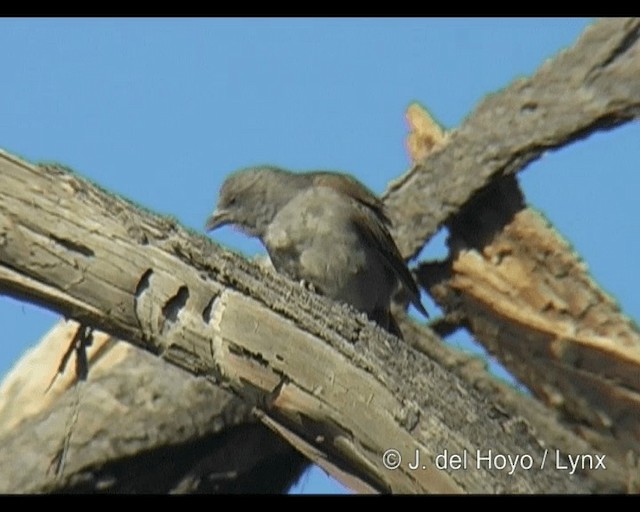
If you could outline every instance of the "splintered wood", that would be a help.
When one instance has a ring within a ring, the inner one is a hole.
[[[451,251],[443,272],[441,263],[435,279],[435,266],[425,263],[418,272],[422,282],[448,314],[461,319],[477,340],[493,354],[539,399],[558,412],[562,421],[595,447],[628,466],[630,473],[637,471],[636,460],[640,438],[640,337],[637,326],[621,312],[618,304],[593,281],[586,265],[571,247],[541,214],[526,205],[515,179],[503,178],[470,201],[460,213],[449,221],[450,236],[448,242]],[[419,133],[409,137],[412,160],[423,158],[434,149],[430,140],[422,148]],[[413,126],[431,126],[433,122],[428,114],[414,105],[410,111]]]

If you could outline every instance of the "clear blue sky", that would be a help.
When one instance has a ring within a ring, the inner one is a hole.
[[[267,162],[295,169],[333,169],[351,172],[380,194],[388,181],[407,169],[405,110],[410,101],[421,101],[447,129],[457,127],[485,94],[501,89],[516,78],[532,74],[546,59],[571,44],[591,21],[587,19],[175,19],[71,20],[0,19],[0,44],[4,73],[0,85],[0,147],[34,161],[59,161],[96,182],[157,212],[173,215],[185,225],[201,230],[225,175],[236,168]],[[624,311],[635,319],[640,317],[639,273],[630,267],[640,259],[637,195],[640,188],[640,128],[637,122],[548,154],[519,175],[530,204],[543,211],[585,259],[598,282],[620,302]],[[0,353],[0,376],[57,320],[57,315],[0,296],[0,320],[4,337]],[[341,488],[317,469],[304,477],[295,492],[339,492]],[[223,244],[253,255],[261,247],[226,228],[214,236]],[[443,254],[442,236],[424,254]],[[465,336],[457,335],[454,344],[468,348]]]

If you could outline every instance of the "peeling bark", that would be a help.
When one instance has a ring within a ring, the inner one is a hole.
[[[455,453],[468,453],[473,465],[477,448],[508,454],[527,453],[540,462],[544,451],[523,422],[515,431],[491,414],[491,409],[477,393],[422,355],[381,330],[351,308],[313,294],[277,274],[267,272],[164,219],[138,209],[58,167],[36,167],[4,154],[0,160],[0,226],[0,284],[3,289],[49,305],[62,313],[134,343],[195,374],[230,388],[272,421],[294,432],[343,469],[375,489],[398,492],[575,492],[593,488],[586,476],[559,474],[550,465],[541,470],[508,472],[481,465],[472,471],[439,470],[430,464],[444,447]],[[393,471],[383,467],[382,456],[388,448],[397,449],[407,462],[418,451],[428,461],[423,471],[412,471],[407,464]]]
[[[572,428],[583,432],[594,446],[623,461],[640,446],[640,337],[637,326],[622,314],[617,303],[593,282],[584,263],[540,214],[525,206],[515,181],[507,179],[478,197],[451,224],[451,256],[436,281],[426,263],[419,271],[421,281],[446,310],[460,312],[473,335],[542,401],[560,411]]]
[[[511,175],[548,150],[637,117],[640,110],[640,20],[611,20],[593,24],[573,47],[541,67],[535,75],[487,98],[451,137],[436,130],[413,144],[413,152],[432,144],[416,167],[390,186],[386,199],[398,244],[405,255],[414,256],[440,225],[451,227],[451,258],[420,268],[421,281],[449,313],[441,332],[462,323],[504,361],[537,395],[563,414],[556,417],[534,400],[516,394],[483,375],[480,369],[447,352],[430,330],[406,321],[414,351],[371,326],[363,317],[258,268],[179,227],[176,222],[140,210],[55,166],[37,168],[5,154],[0,157],[0,291],[46,306],[109,333],[103,356],[113,353],[111,335],[126,339],[203,378],[152,366],[165,363],[147,353],[147,379],[163,377],[178,390],[203,385],[202,397],[212,395],[213,409],[198,410],[196,392],[172,415],[150,410],[149,382],[138,383],[136,370],[146,365],[132,355],[133,368],[121,361],[105,371],[113,380],[99,380],[99,371],[86,383],[44,400],[40,408],[20,417],[20,399],[0,409],[0,439],[5,449],[0,456],[0,488],[10,491],[83,490],[192,491],[247,490],[258,478],[277,473],[281,477],[261,491],[282,489],[306,463],[281,442],[281,437],[344,482],[359,490],[455,492],[528,492],[629,491],[638,488],[637,327],[620,313],[614,302],[595,285],[565,242],[515,196],[501,189],[497,208],[488,207],[486,197],[510,183],[497,178]],[[537,463],[548,447],[565,453],[601,450],[614,460],[605,474],[589,470],[571,478],[563,470],[517,471],[511,476],[497,470],[439,471],[384,470],[380,456],[390,446],[410,459],[417,449],[429,462],[446,447],[452,454],[488,448],[498,453],[529,453]],[[71,439],[62,480],[42,471],[57,454],[78,394],[85,404],[76,421],[90,420]],[[136,434],[133,424],[167,426],[162,435]],[[223,465],[229,454],[259,447],[261,452],[244,453],[241,464]],[[165,472],[152,471],[169,457],[179,461]],[[225,406],[240,411],[237,422],[225,420]],[[105,414],[113,400],[123,415]],[[122,422],[122,437],[106,435]],[[215,426],[202,431],[200,420]],[[530,271],[543,280],[532,284]],[[119,379],[121,391],[109,391]],[[220,385],[244,397],[240,401]],[[1,392],[16,393],[5,384]],[[270,437],[264,424],[278,434]]]
[[[178,369],[156,357],[103,333],[96,332],[88,353],[91,366],[87,382],[75,386],[74,355],[70,360],[66,371],[48,387],[62,353],[81,325],[72,321],[61,321],[17,365],[4,380],[0,389],[0,490],[4,492],[132,492],[136,493],[285,492],[309,462],[280,437],[258,422],[247,404],[232,393]],[[56,476],[55,465],[62,456],[62,472]],[[68,436],[68,448],[63,456],[63,443]]]

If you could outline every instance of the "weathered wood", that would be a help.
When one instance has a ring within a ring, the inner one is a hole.
[[[504,418],[493,417],[491,406],[459,380],[419,353],[380,330],[350,308],[315,295],[279,275],[266,272],[172,222],[140,210],[56,166],[37,167],[5,154],[0,157],[0,282],[3,291],[44,303],[57,310],[162,355],[165,360],[219,383],[226,383],[274,421],[297,433],[358,477],[379,489],[400,492],[574,492],[593,488],[588,480],[546,466],[542,469],[507,471],[476,464],[476,450],[505,454],[527,454],[539,464],[545,452],[526,427],[506,430]],[[473,471],[436,470],[432,462],[445,447],[450,453],[467,453]],[[407,462],[418,451],[426,463],[423,471],[413,471],[404,463],[395,472],[385,468],[381,458],[388,448],[397,449]]]
[[[418,279],[447,314],[433,326],[446,331],[464,326],[551,409],[492,378],[478,359],[470,358],[447,347],[422,342],[421,329],[397,311],[407,341],[479,389],[508,414],[525,416],[543,441],[573,455],[596,450],[608,454],[607,470],[591,474],[606,488],[632,492],[640,488],[640,475],[637,450],[638,438],[637,376],[640,372],[637,327],[622,314],[614,301],[597,287],[590,277],[584,264],[567,243],[538,213],[526,206],[514,178],[500,178],[472,200],[448,223],[450,255],[446,260],[434,263],[422,263],[417,270]],[[415,103],[406,111],[411,130],[407,144],[413,161],[425,157],[447,144],[450,134],[443,132],[424,109]]]
[[[212,378],[226,368],[204,366],[189,350],[196,346],[203,355],[207,349],[194,342],[198,335],[186,330],[192,344],[186,349],[171,337],[186,326],[197,332],[198,316],[210,317],[217,299],[229,285],[263,305],[323,339],[367,373],[373,372],[385,387],[402,374],[407,386],[426,389],[413,372],[416,356],[400,347],[399,360],[409,367],[395,369],[395,358],[385,359],[380,374],[376,357],[373,362],[357,353],[342,352],[339,331],[360,348],[369,329],[359,317],[354,318],[276,277],[267,277],[235,257],[222,255],[200,240],[186,235],[173,221],[131,213],[130,204],[111,197],[101,212],[103,218],[93,217],[92,201],[104,198],[82,183],[49,169],[65,190],[54,200],[47,194],[51,185],[28,181],[22,184],[33,192],[22,200],[22,206],[33,205],[43,217],[43,222],[34,214],[25,225],[8,212],[5,198],[0,198],[0,249],[19,262],[22,256],[27,262],[13,267],[0,266],[0,289],[28,299],[54,305],[58,310],[109,328],[110,332],[124,336]],[[520,81],[486,100],[444,147],[391,187],[388,202],[397,230],[398,241],[405,254],[415,254],[436,228],[452,218],[466,201],[497,175],[513,173],[548,149],[638,116],[638,20],[604,20],[592,26],[574,48],[547,64],[531,79]],[[291,404],[301,403],[306,410],[314,408],[314,401],[285,379],[265,404],[263,388],[276,382],[268,366],[249,398],[267,411],[262,421],[281,433],[288,432],[294,445],[296,435],[319,431],[317,439],[300,439],[317,458],[330,452],[332,461],[343,461],[347,469],[385,490],[388,483],[376,481],[375,471],[368,472],[369,459],[360,457],[360,447],[353,445],[359,432],[351,432],[346,438],[333,428],[327,436],[322,424],[331,414],[325,409],[311,419],[291,413]],[[486,432],[465,431],[457,408],[467,406],[467,391],[449,408],[441,403],[440,391],[460,387],[436,366],[426,371],[438,375],[440,388],[432,386],[420,400],[409,399],[402,404],[419,409],[423,415],[438,411],[437,418],[447,426],[461,424],[463,429],[453,444],[438,430],[428,449],[456,446],[460,438],[482,439]],[[494,334],[492,315],[467,298],[465,314],[476,321],[476,334]],[[45,228],[56,214],[89,228],[73,237],[77,226],[52,236]],[[496,421],[511,432],[520,419],[506,420],[501,411],[517,412],[523,408],[513,403],[496,403]],[[130,254],[138,271],[129,273],[132,262],[122,261],[122,253],[131,249],[130,238],[147,248]],[[92,286],[108,300],[115,300],[109,310],[85,300],[92,295]],[[255,354],[241,354],[251,362],[249,375],[258,376],[262,363]],[[227,358],[232,372],[247,371],[242,356]],[[220,278],[218,283],[207,283],[208,293],[197,288],[211,271]],[[70,209],[67,195],[86,200],[85,208]],[[525,487],[503,487],[490,477],[484,490],[521,489]],[[567,352],[576,353],[573,347],[552,354],[567,365]],[[515,445],[526,446],[532,442],[525,426],[524,437],[515,439]],[[606,322],[611,333],[621,317],[609,316]],[[457,254],[468,253],[474,262],[478,259],[470,245],[460,238],[468,246]],[[603,488],[595,481],[581,484],[581,490]],[[604,488],[621,489],[616,476]],[[467,490],[474,489],[474,480],[458,482]],[[427,330],[420,340],[428,344],[435,342]],[[191,273],[179,274],[184,262],[192,266]],[[484,262],[485,282],[494,270]],[[461,301],[450,301],[451,309],[461,311]],[[93,245],[101,232],[103,236],[97,254]],[[435,293],[436,297],[457,298],[456,294]],[[457,294],[472,290],[458,283]],[[438,403],[421,406],[434,395]],[[554,438],[538,431],[540,441]],[[538,481],[545,490],[559,490]],[[236,391],[248,392],[244,382]],[[290,404],[281,412],[275,405]],[[108,268],[109,249],[114,263]],[[131,318],[141,318],[132,328]],[[371,336],[383,344],[377,332]],[[166,340],[160,348],[153,343]]]
[[[415,256],[434,233],[460,210],[471,197],[498,176],[516,173],[546,152],[587,136],[599,130],[609,129],[638,117],[640,110],[640,19],[603,19],[588,27],[573,47],[546,62],[532,77],[518,80],[498,93],[487,96],[459,128],[453,132],[447,144],[416,165],[411,170],[392,182],[384,195],[384,201],[394,225],[393,235],[403,255],[408,258]]]
[[[285,492],[309,463],[277,434],[258,422],[248,404],[230,392],[185,372],[146,352],[98,331],[94,331],[92,343],[87,349],[90,365],[88,380],[75,388],[74,355],[68,362],[66,371],[50,385],[61,357],[80,325],[72,321],[60,321],[40,342],[23,357],[2,382],[0,393],[0,488],[3,492],[132,492],[136,493]],[[58,460],[64,465],[60,474],[55,474]],[[66,454],[61,453],[68,438]]]
[[[584,263],[540,214],[524,206],[515,182],[509,181],[489,192],[486,199],[481,198],[452,224],[451,242],[455,249],[448,264],[447,277],[442,276],[437,285],[432,286],[433,293],[446,308],[462,312],[472,332],[493,353],[537,396],[560,410],[576,425],[587,425],[611,437],[607,452],[624,459],[628,450],[637,450],[640,444],[640,333],[634,323],[622,314],[617,303],[593,282]],[[428,267],[420,271],[424,281],[428,280]]]
[[[592,438],[584,438],[567,427],[567,417],[561,417],[538,400],[523,393],[522,389],[517,389],[496,378],[488,372],[488,363],[479,356],[473,356],[452,348],[446,343],[436,344],[424,342],[424,327],[417,324],[406,315],[399,311],[395,313],[406,340],[416,348],[467,382],[480,392],[495,408],[500,413],[508,417],[519,417],[524,418],[544,446],[552,446],[567,454],[588,454],[597,452],[606,454],[606,471],[594,471],[589,473],[589,477],[597,484],[597,489],[604,492],[637,492],[640,488],[640,473],[632,458],[621,457],[619,452],[608,445],[595,443]]]
[[[406,254],[415,254],[438,225],[446,224],[450,233],[448,242],[451,252],[445,263],[423,264],[418,272],[424,285],[447,314],[464,326],[541,400],[558,411],[563,422],[591,444],[638,472],[640,437],[640,332],[636,324],[622,313],[618,304],[593,281],[580,257],[537,211],[527,208],[514,180],[494,178],[516,172],[543,152],[637,117],[640,110],[640,21],[636,19],[600,20],[589,28],[574,47],[546,63],[532,78],[521,80],[485,100],[458,130],[444,137],[436,132],[425,134],[428,149],[436,136],[436,151],[425,151],[420,132],[431,130],[420,111],[411,113],[414,130],[409,146],[414,160],[424,159],[389,189],[386,202],[390,216],[398,227],[395,234]]]

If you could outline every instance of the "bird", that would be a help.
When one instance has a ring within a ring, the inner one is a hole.
[[[215,210],[207,219],[205,229],[209,232],[225,225],[233,225],[249,236],[259,238],[266,249],[276,271],[298,281],[310,285],[314,291],[338,301],[350,304],[384,329],[402,339],[402,333],[390,311],[392,296],[400,282],[417,310],[428,318],[428,313],[422,304],[418,287],[389,231],[391,224],[381,200],[362,183],[350,175],[335,171],[312,171],[297,173],[273,166],[265,165],[241,169],[229,175],[222,184]]]

